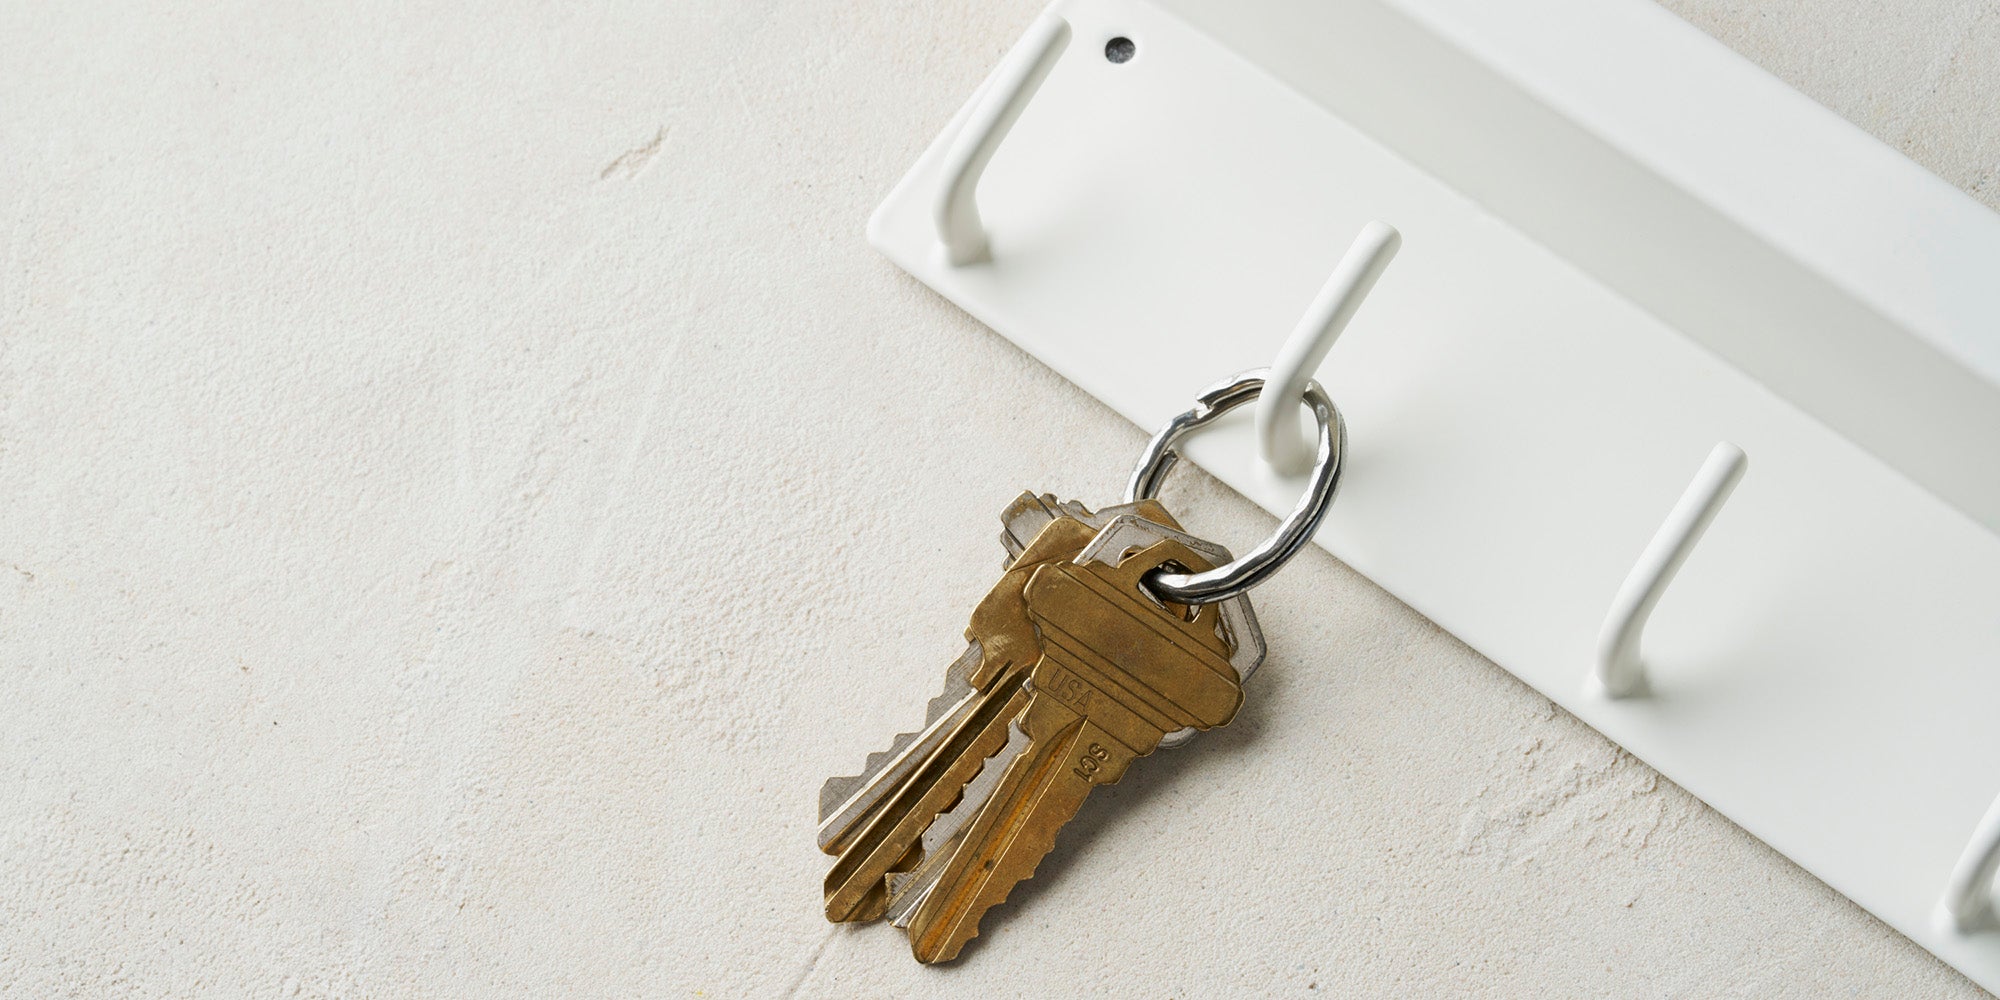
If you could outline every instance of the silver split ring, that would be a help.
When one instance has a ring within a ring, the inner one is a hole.
[[[1196,573],[1156,571],[1145,578],[1148,586],[1160,599],[1181,604],[1202,604],[1218,602],[1240,594],[1261,583],[1280,568],[1310,540],[1326,516],[1337,490],[1346,442],[1344,419],[1318,382],[1308,380],[1302,398],[1317,420],[1318,444],[1307,490],[1273,535],[1246,554],[1222,566]],[[1227,413],[1258,398],[1271,372],[1268,368],[1250,370],[1214,385],[1200,394],[1194,407],[1168,421],[1152,438],[1130,480],[1124,498],[1126,503],[1153,498],[1179,458],[1176,448],[1181,439]]]

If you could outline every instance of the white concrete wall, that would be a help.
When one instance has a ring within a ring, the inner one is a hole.
[[[1945,996],[1977,993],[1967,982],[1315,548],[1256,596],[1273,650],[1236,725],[1102,793],[956,967],[919,969],[893,930],[827,926],[817,899],[827,860],[811,847],[816,788],[915,719],[998,564],[994,515],[1022,487],[1110,500],[1144,436],[881,260],[860,238],[864,217],[1033,13],[1032,0],[977,5],[369,3],[340,6],[12,4],[0,7],[0,881],[0,993],[8,996],[815,995],[1129,994]],[[1989,2],[1947,0],[1880,15],[1861,0],[1753,4],[1676,0],[1673,7],[1989,201],[2000,199],[2000,15]],[[1169,497],[1194,528],[1240,546],[1268,529],[1251,505],[1190,474]]]

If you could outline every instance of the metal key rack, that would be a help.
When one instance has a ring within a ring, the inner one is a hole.
[[[1153,427],[1220,373],[1271,364],[1281,394],[1188,442],[1188,457],[1276,513],[1290,509],[1302,480],[1298,389],[1317,371],[1353,429],[1342,498],[1317,542],[1986,987],[2000,989],[2000,926],[1991,903],[2000,836],[2000,534],[2000,218],[1643,0],[1485,5],[1466,0],[1220,3],[1065,0],[1037,21],[877,210],[869,238],[895,262],[1143,427]]]

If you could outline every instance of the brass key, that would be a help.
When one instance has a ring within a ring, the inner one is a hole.
[[[839,859],[824,880],[825,916],[835,922],[874,920],[881,915],[889,900],[886,877],[890,872],[908,870],[922,861],[920,844],[923,833],[939,813],[949,809],[987,760],[1006,744],[1009,724],[1028,703],[1022,682],[1041,655],[1040,640],[1030,619],[1023,591],[1041,565],[1073,558],[1096,534],[1095,528],[1065,515],[1046,524],[975,610],[965,636],[981,650],[980,664],[970,672],[969,683],[977,693],[950,721],[936,744],[908,776],[869,813],[854,835],[841,844]],[[1154,501],[1136,505],[1147,518],[1173,527],[1172,518]]]
[[[1097,513],[1049,495],[1024,494],[1003,513],[1002,543],[1015,562],[975,615],[965,652],[947,669],[942,692],[927,703],[922,728],[894,736],[887,749],[868,755],[860,773],[826,780],[819,794],[818,846],[838,858],[826,881],[826,913],[836,921],[886,916],[910,932],[913,954],[924,963],[951,960],[976,933],[983,914],[1032,874],[1093,786],[1119,781],[1131,761],[1232,720],[1265,646],[1246,595],[1288,561],[1321,525],[1338,486],[1346,437],[1340,414],[1317,383],[1307,382],[1302,397],[1318,424],[1319,442],[1306,492],[1273,535],[1242,557],[1179,530],[1151,498],[1177,460],[1181,440],[1259,396],[1269,373],[1260,369],[1215,384],[1154,434],[1127,483],[1124,503]],[[1080,549],[1078,524],[1096,531]]]
[[[1008,764],[1024,750],[1029,740],[1017,729],[1012,729],[1002,751],[990,759],[966,787],[959,803],[935,817],[922,836],[922,861],[908,872],[892,872],[889,877],[889,903],[882,916],[898,927],[907,928],[918,907],[936,885],[955,848],[999,782]],[[1126,553],[1141,550],[1169,537],[1188,545],[1210,563],[1221,564],[1232,558],[1226,549],[1135,515],[1120,515],[1109,519],[1094,538],[1071,561],[1080,564],[1094,562],[1118,564]],[[1234,649],[1231,661],[1241,681],[1247,683],[1264,655],[1264,643],[1248,598],[1240,595],[1216,603],[1222,626]],[[1160,749],[1184,743],[1197,732],[1187,728],[1161,740]]]
[[[1028,740],[1027,749],[1012,761],[947,863],[937,885],[917,908],[909,929],[913,954],[924,964],[951,960],[977,932],[983,912],[1005,899],[1017,883],[1031,876],[1057,835],[1095,786],[1117,782],[1133,759],[1151,753],[1166,734],[1188,727],[1204,730],[1229,723],[1241,704],[1240,678],[1231,663],[1232,644],[1217,628],[1218,611],[1212,606],[1184,607],[1160,603],[1143,590],[1143,576],[1168,563],[1196,573],[1210,566],[1185,545],[1168,539],[1126,556],[1119,564],[1052,562],[1037,569],[1024,590],[1028,613],[1041,633],[1041,657],[1033,667],[1026,706],[1016,723]]]
[[[928,702],[922,729],[897,735],[886,750],[869,755],[860,774],[831,778],[821,786],[818,844],[827,854],[842,855],[885,801],[964,719],[979,691],[969,681],[985,659],[975,640],[946,668],[942,691]],[[1096,528],[1140,518],[1171,528],[1178,526],[1157,501],[1145,500],[1107,507],[1094,514],[1079,503],[1024,491],[1003,512],[1001,541],[1009,556],[1003,567],[1012,565],[1040,530],[1059,517],[1069,517]],[[1020,627],[1031,632],[1033,627],[1022,618]]]

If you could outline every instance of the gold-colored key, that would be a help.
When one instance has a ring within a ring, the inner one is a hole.
[[[825,916],[835,922],[876,920],[888,904],[887,874],[912,868],[923,860],[919,844],[928,825],[958,799],[965,786],[1007,741],[1009,723],[1022,711],[1028,700],[1022,683],[1042,654],[1038,633],[1030,620],[1024,589],[1042,565],[1071,559],[1096,535],[1096,529],[1073,517],[1056,517],[1040,531],[974,611],[965,636],[981,650],[980,663],[968,677],[977,694],[952,719],[933,749],[858,825],[857,832],[841,840],[838,860],[825,878]],[[1177,527],[1161,505],[1149,501],[1136,505],[1136,513],[1170,527]]]
[[[980,670],[983,658],[979,642],[969,640],[963,653],[946,668],[942,691],[926,704],[926,719],[921,729],[896,735],[886,750],[869,755],[860,774],[830,778],[821,787],[817,839],[821,850],[836,856],[843,854],[885,801],[963,720],[980,691],[971,683],[972,675]],[[1098,529],[1122,519],[1139,518],[1177,530],[1177,525],[1156,501],[1146,500],[1111,506],[1094,514],[1080,503],[1025,491],[1003,510],[1001,542],[1008,554],[1002,570],[1013,565],[1040,530],[1059,517],[1069,517]],[[1021,617],[1018,628],[1032,633],[1032,625]]]
[[[910,932],[914,956],[927,963],[956,958],[988,910],[1031,875],[1093,786],[1118,781],[1132,760],[1232,720],[1265,647],[1246,594],[1281,568],[1319,529],[1338,488],[1347,433],[1338,411],[1321,387],[1308,380],[1301,395],[1318,427],[1318,445],[1305,494],[1272,536],[1240,559],[1171,525],[1162,509],[1139,514],[1178,460],[1183,439],[1260,396],[1269,373],[1259,369],[1216,383],[1154,433],[1126,484],[1126,503],[1093,515],[1079,505],[1027,493],[1003,513],[1002,545],[1019,560],[976,615],[966,650],[946,671],[944,691],[926,704],[924,724],[868,757],[860,774],[831,778],[821,785],[817,844],[839,858],[826,883],[827,914],[837,921],[885,915]],[[1097,531],[1079,550],[1075,525],[1055,525],[1063,517]]]
[[[1162,603],[1143,590],[1143,577],[1165,564],[1200,572],[1210,566],[1185,545],[1168,539],[1126,556],[1117,564],[1050,562],[1036,570],[1023,592],[1029,615],[1041,634],[1041,655],[1032,671],[1027,702],[1016,724],[1028,739],[1027,749],[1012,761],[951,856],[935,888],[917,909],[910,926],[911,950],[921,963],[948,961],[972,938],[985,911],[1005,899],[1017,883],[1030,876],[1093,787],[1118,781],[1133,759],[1151,753],[1166,734],[1187,727],[1204,730],[1229,723],[1242,701],[1239,676],[1230,663],[1231,642],[1218,630],[1214,606],[1181,607]]]

